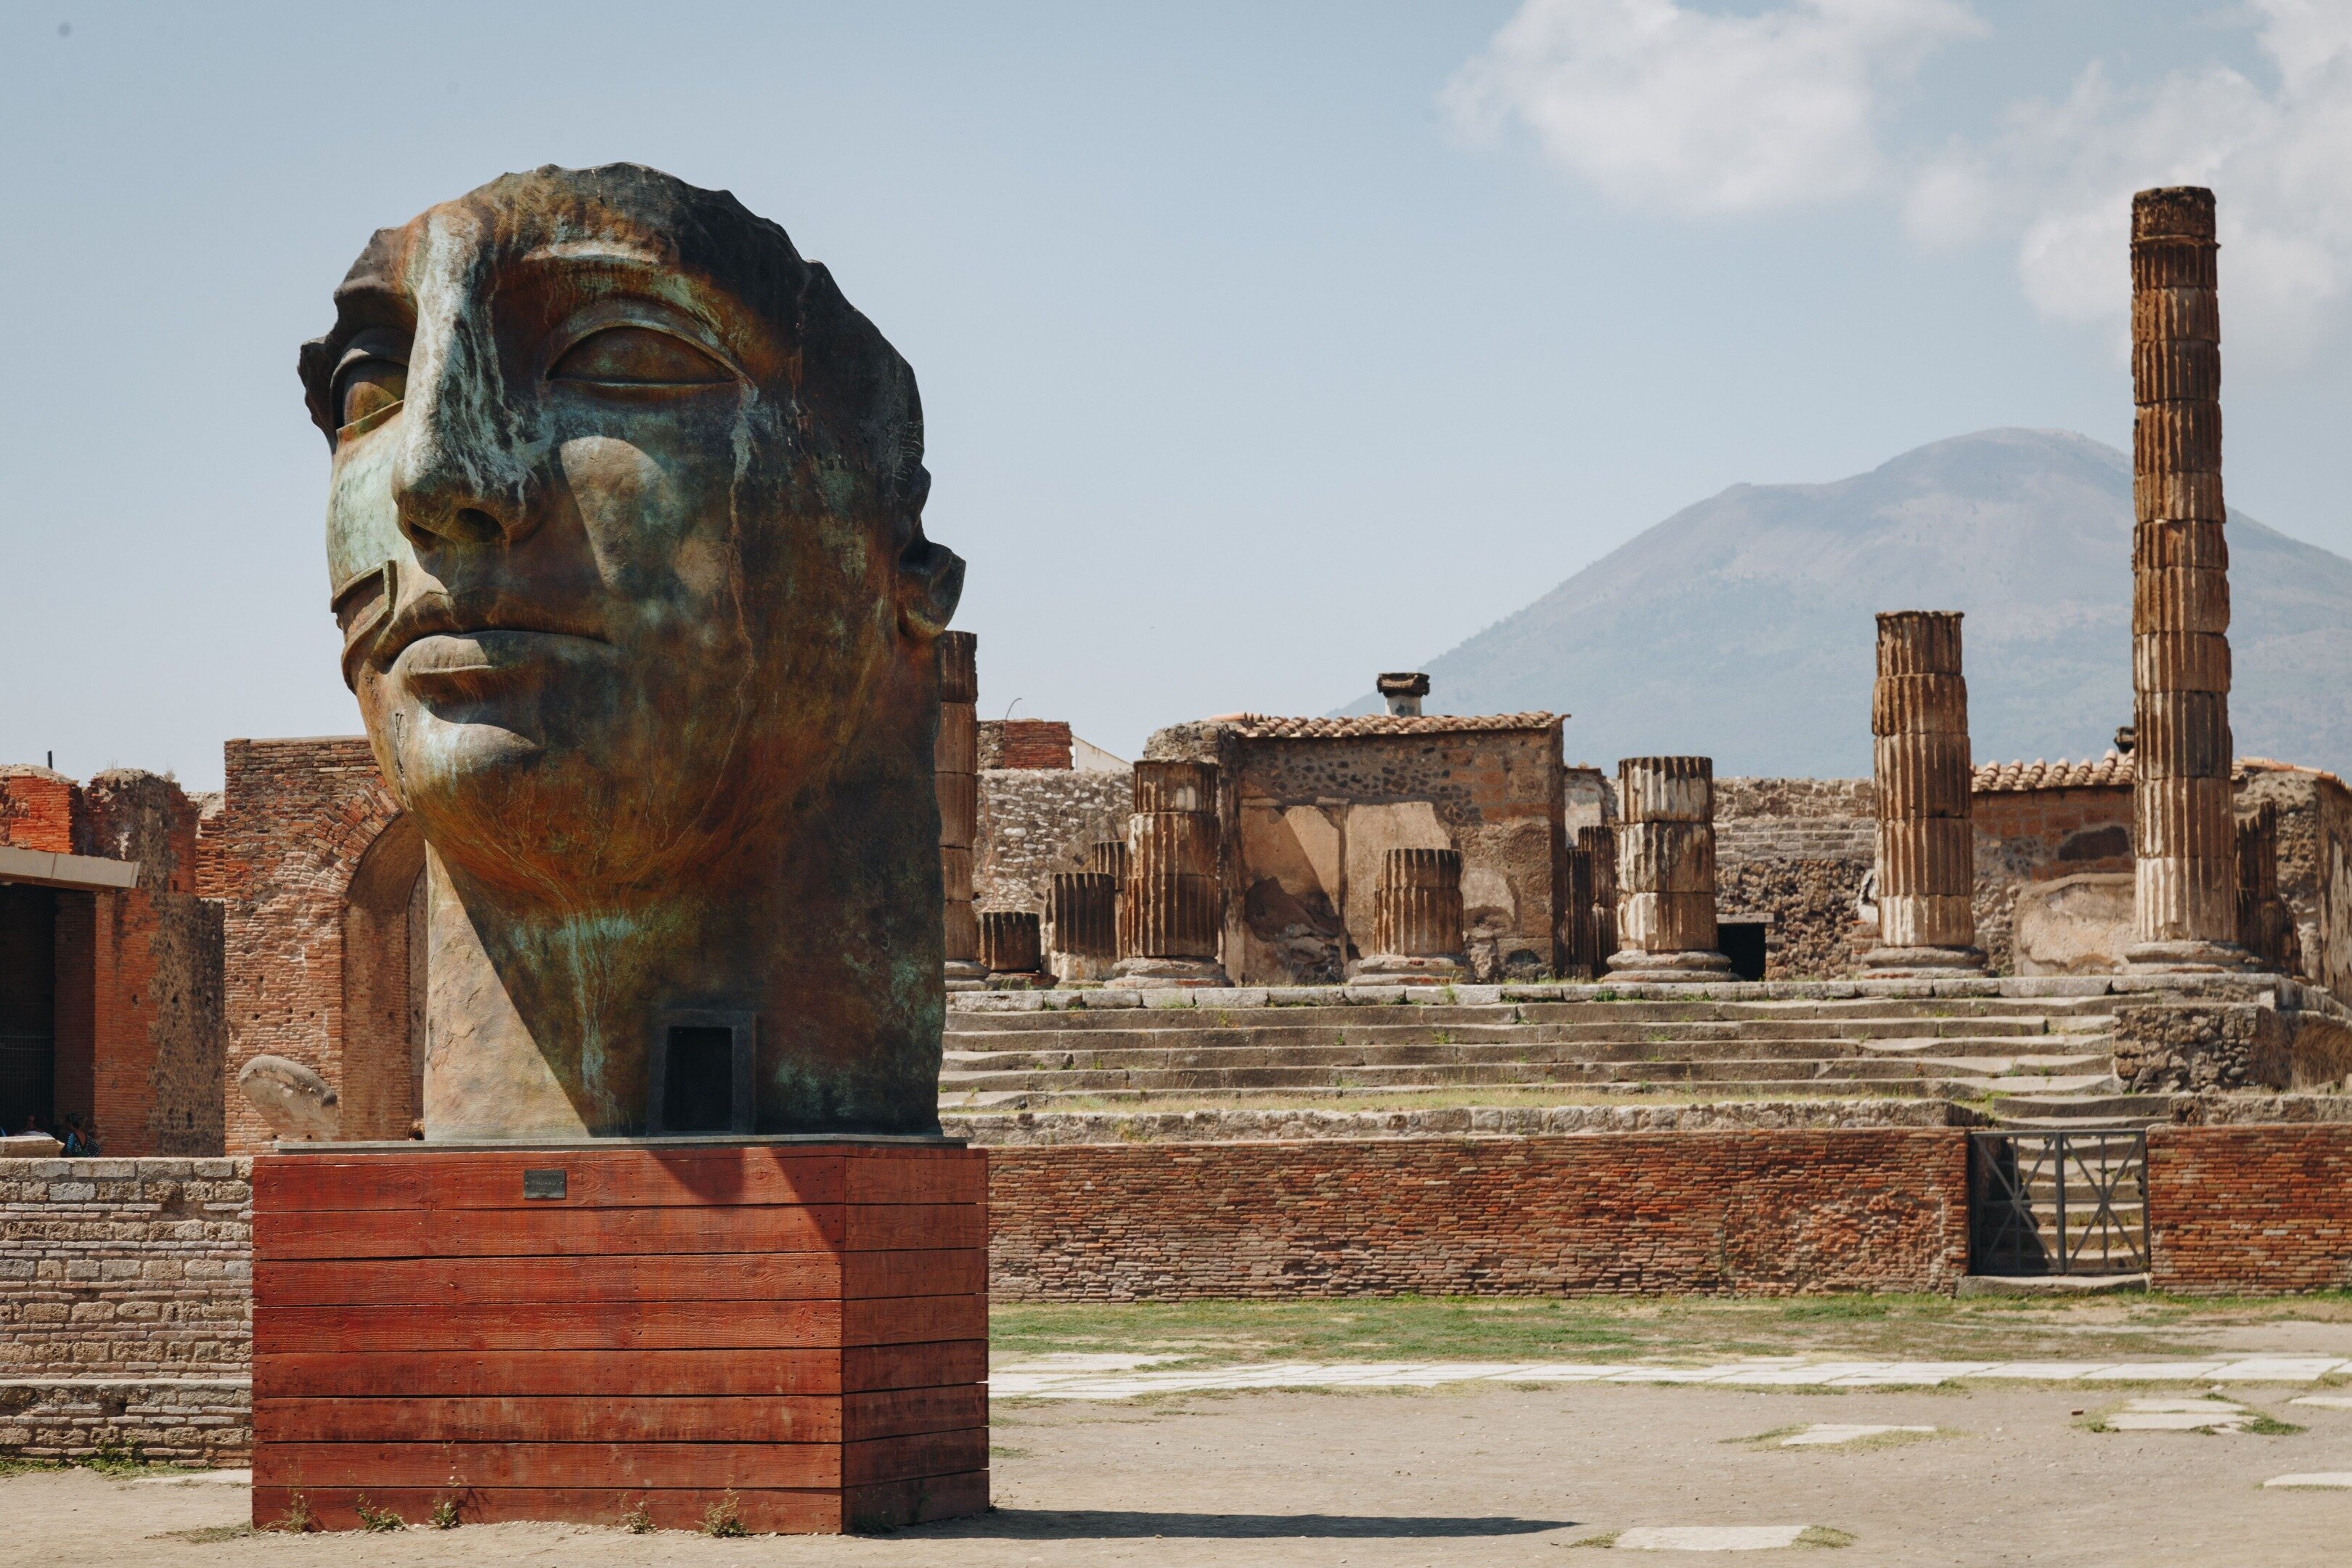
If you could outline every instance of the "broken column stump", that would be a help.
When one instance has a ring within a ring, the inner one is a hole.
[[[1123,839],[1098,841],[1088,848],[1084,863],[1085,871],[1111,877],[1114,888],[1114,961],[1139,955],[1133,941],[1131,909],[1127,891],[1131,873],[1131,858],[1128,843]]]
[[[1461,889],[1462,856],[1451,848],[1397,848],[1385,851],[1374,896],[1373,951],[1354,968],[1356,976],[1388,983],[1448,984],[1464,978],[1468,972],[1464,958],[1464,907]]]
[[[935,770],[940,820],[941,861],[944,886],[945,973],[950,990],[983,988],[988,972],[981,954],[979,929],[974,910],[973,848],[978,832],[978,756],[976,636],[966,632],[943,632],[936,643],[940,688],[940,721],[935,748]]]
[[[1597,979],[1606,972],[1610,958],[1618,949],[1617,919],[1616,841],[1612,826],[1587,826],[1578,829],[1578,853],[1590,879],[1583,959],[1590,975]]]
[[[1049,879],[1045,912],[1048,939],[1047,963],[1054,976],[1066,982],[1108,979],[1118,956],[1117,882],[1109,872],[1089,871],[1053,873]]]
[[[1126,895],[1134,954],[1119,959],[1113,984],[1125,987],[1223,986],[1231,984],[1218,961],[1222,905],[1218,879],[1217,767],[1213,763],[1143,761],[1134,767],[1134,805],[1129,841],[1130,868]]]
[[[2212,192],[2197,186],[2143,190],[2133,198],[2131,244],[2135,447],[2134,605],[2136,941],[2124,956],[2135,968],[2189,973],[2246,967],[2251,957],[2238,940],[2235,833],[2231,783],[2230,605],[2222,479],[2215,216]]]
[[[1716,915],[1717,872],[1711,759],[1689,755],[1621,759],[1618,775],[1621,819],[1616,828],[1619,950],[1609,958],[1610,979],[1643,982],[1717,982],[1733,978],[1731,962],[1718,951]]]
[[[1986,961],[1974,938],[1972,772],[1962,653],[1961,613],[1913,611],[1879,614],[1872,719],[1877,803],[1877,898],[1880,942],[1864,956],[1864,973],[1870,977],[1896,978],[1982,972]]]
[[[982,959],[988,968],[992,979],[1035,979],[1044,968],[1039,916],[1035,912],[1017,910],[987,910],[979,915]]]

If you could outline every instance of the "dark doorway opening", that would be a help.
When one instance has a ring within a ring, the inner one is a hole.
[[[56,892],[49,889],[0,883],[0,1130],[18,1133],[36,1119],[43,1131],[56,1131],[55,1081]]]
[[[1765,976],[1768,952],[1765,923],[1760,921],[1718,922],[1718,949],[1729,961],[1738,978],[1744,981],[1761,981]]]
[[[664,1100],[665,1131],[682,1132],[729,1131],[732,1118],[733,1032],[729,1028],[709,1026],[672,1026],[669,1030]]]

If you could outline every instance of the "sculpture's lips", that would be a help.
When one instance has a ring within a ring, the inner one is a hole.
[[[485,666],[524,657],[530,640],[544,637],[604,641],[601,628],[590,616],[563,612],[497,593],[462,592],[454,594],[428,593],[397,608],[378,640],[373,658],[387,668],[422,640],[444,640],[504,650],[472,661]],[[445,663],[457,657],[452,648],[433,651],[434,662]]]
[[[394,672],[404,684],[419,690],[457,692],[478,691],[544,674],[551,664],[603,645],[601,641],[574,634],[516,628],[488,628],[479,630],[422,636],[410,643],[394,661]]]

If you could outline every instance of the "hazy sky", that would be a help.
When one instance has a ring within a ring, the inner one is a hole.
[[[302,413],[294,349],[329,323],[329,292],[370,232],[509,169],[634,159],[728,190],[784,225],[917,367],[928,416],[931,531],[971,563],[961,624],[980,634],[982,716],[1058,717],[1127,756],[1156,725],[1234,709],[1320,712],[1457,643],[1666,514],[1733,482],[1834,479],[1926,441],[1993,425],[2060,426],[2128,444],[2124,213],[2132,188],[2193,179],[2220,191],[2231,500],[2288,533],[2352,554],[2341,463],[2352,406],[2352,6],[2336,0],[1793,0],[1170,5],[404,4],[396,7],[8,5],[0,30],[0,760],[174,769],[191,787],[217,787],[224,738],[356,731],[336,662],[320,527],[328,453]]]

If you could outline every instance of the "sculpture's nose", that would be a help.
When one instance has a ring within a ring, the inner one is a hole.
[[[513,542],[530,531],[533,513],[530,467],[521,448],[528,438],[520,412],[509,403],[490,323],[463,310],[421,322],[412,348],[402,421],[403,443],[392,478],[400,529],[420,553],[434,550]]]

